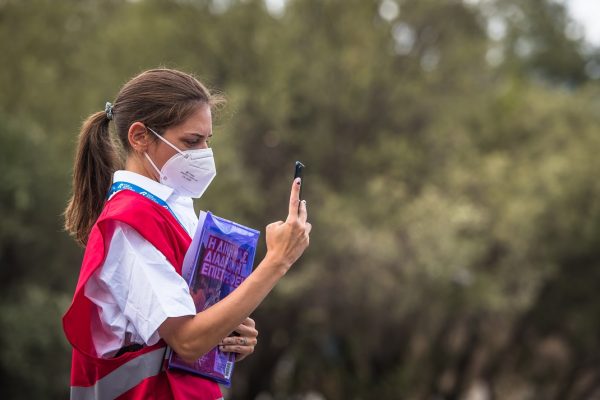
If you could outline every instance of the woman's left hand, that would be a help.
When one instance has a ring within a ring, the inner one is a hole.
[[[221,341],[219,345],[219,349],[224,352],[232,352],[236,353],[236,361],[239,361],[245,358],[254,352],[254,349],[257,343],[258,332],[255,327],[255,321],[249,317],[233,331],[240,336],[228,336]]]

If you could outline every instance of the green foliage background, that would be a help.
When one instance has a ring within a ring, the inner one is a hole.
[[[560,2],[545,0],[492,0],[463,2],[455,0],[288,0],[279,12],[256,0],[0,0],[0,392],[3,399],[66,398],[71,351],[62,334],[60,318],[69,303],[83,254],[61,229],[61,213],[69,195],[73,153],[80,122],[115,97],[121,84],[145,69],[164,66],[188,70],[229,98],[228,107],[218,116],[213,144],[219,177],[196,206],[258,228],[284,216],[293,161],[300,158],[307,166],[304,188],[314,229],[309,250],[255,314],[261,339],[255,355],[237,366],[229,399],[590,399],[600,397],[600,202],[600,157],[600,88],[595,80],[600,74],[599,53],[583,43]]]

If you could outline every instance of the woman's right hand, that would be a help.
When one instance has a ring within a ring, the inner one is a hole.
[[[267,255],[257,268],[235,290],[220,301],[194,316],[171,317],[166,319],[159,327],[159,334],[183,359],[192,362],[207,352],[236,329],[254,345],[256,336],[252,331],[240,332],[239,327],[264,299],[281,277],[301,255],[309,244],[309,234],[311,230],[311,224],[307,222],[306,202],[299,202],[300,180],[296,179],[292,186],[288,216],[285,222],[279,221],[266,226]],[[240,353],[249,352],[247,347]]]
[[[289,206],[289,212],[285,222],[279,221],[269,224],[266,228],[266,237],[267,253],[265,258],[269,260],[278,267],[283,268],[284,274],[291,266],[302,254],[309,244],[309,234],[312,228],[311,224],[307,222],[307,212],[306,201],[300,201],[299,197],[301,181],[300,178],[296,178],[293,182],[291,190]]]

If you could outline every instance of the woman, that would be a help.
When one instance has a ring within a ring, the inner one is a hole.
[[[71,399],[130,399],[217,399],[222,397],[217,383],[183,372],[165,369],[163,361],[167,345],[186,360],[192,362],[218,344],[223,351],[237,353],[237,361],[254,352],[258,334],[254,322],[249,316],[308,246],[311,226],[307,221],[306,203],[299,200],[300,179],[292,183],[288,216],[285,222],[275,222],[266,227],[267,254],[250,276],[231,294],[213,306],[197,314],[189,289],[181,276],[181,265],[197,223],[192,199],[202,195],[216,174],[212,151],[208,146],[212,131],[212,108],[221,102],[192,76],[176,70],[158,69],[144,72],[126,83],[119,93],[114,104],[107,103],[105,111],[92,114],[82,125],[74,166],[73,193],[65,212],[65,226],[80,245],[85,246],[85,253],[73,301],[63,319],[65,333],[73,348],[71,380]],[[125,156],[124,165],[109,135],[109,127],[112,122]]]

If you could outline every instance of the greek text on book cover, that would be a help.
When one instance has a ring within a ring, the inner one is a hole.
[[[251,273],[259,235],[258,231],[214,215],[209,212],[202,212],[199,219],[199,223],[191,245],[185,257],[182,269],[182,274],[188,285],[198,313],[205,310],[225,297],[239,286],[247,276]],[[235,359],[235,353],[229,353],[221,352],[217,346],[193,363],[187,363],[174,352],[169,355],[168,368],[176,368],[208,378],[228,386],[231,382],[231,375]]]

